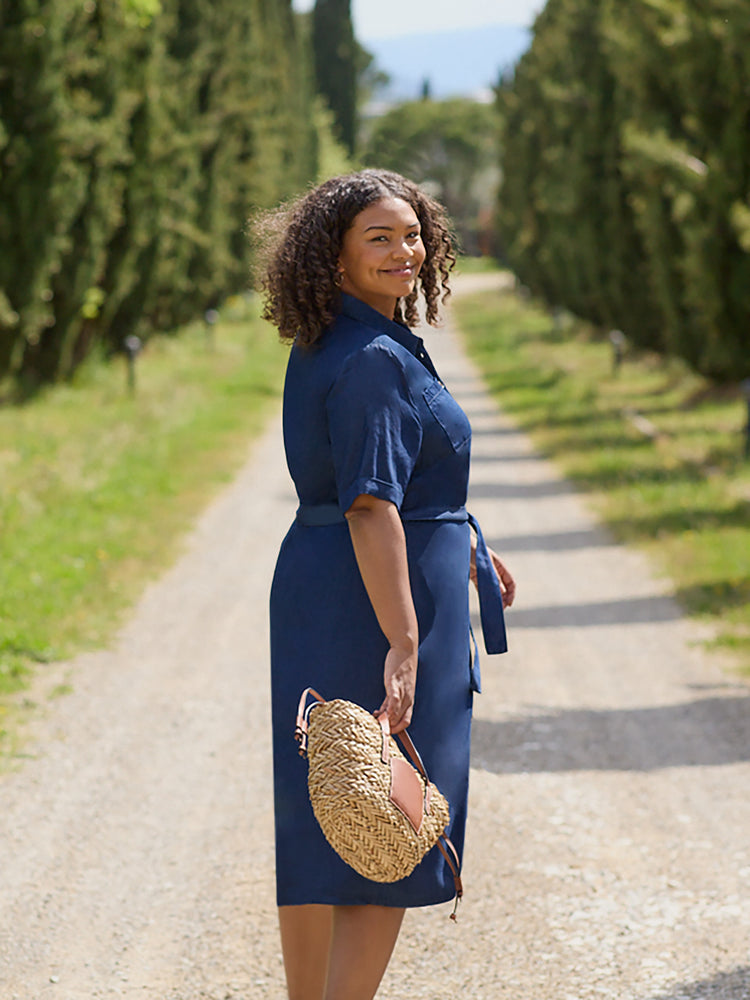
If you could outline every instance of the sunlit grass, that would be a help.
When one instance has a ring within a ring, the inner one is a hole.
[[[490,273],[497,270],[497,265],[493,258],[486,256],[459,256],[455,266],[454,273],[458,275],[467,274],[477,274]]]
[[[23,687],[35,666],[107,642],[146,582],[168,566],[178,552],[181,537],[218,486],[230,479],[248,453],[250,441],[263,425],[280,392],[286,355],[272,330],[257,317],[257,308],[239,299],[229,303],[210,343],[202,324],[150,341],[137,362],[136,393],[128,391],[124,361],[92,362],[81,371],[73,384],[52,387],[26,405],[0,407],[0,694],[6,695]]]
[[[736,652],[744,669],[750,672],[750,463],[743,461],[745,406],[737,389],[715,388],[679,363],[643,354],[629,354],[616,374],[609,342],[569,316],[555,319],[511,292],[492,291],[456,299],[455,310],[469,348],[502,407],[591,499],[596,510],[618,539],[641,546],[674,582],[675,594],[689,613],[703,617],[714,625],[715,644]]]

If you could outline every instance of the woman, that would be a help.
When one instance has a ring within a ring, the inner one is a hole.
[[[502,605],[513,600],[514,583],[498,558],[472,537],[465,508],[470,444],[470,423],[440,381],[422,343],[404,323],[416,323],[418,286],[425,295],[427,322],[436,322],[438,300],[455,260],[443,209],[412,183],[391,172],[368,170],[325,182],[286,213],[265,278],[266,317],[276,324],[283,338],[294,340],[284,390],[284,436],[287,461],[300,501],[296,519],[282,544],[271,591],[271,638],[277,889],[283,954],[290,1000],[372,1000],[395,945],[405,908],[449,901],[455,891],[452,876],[439,852],[432,850],[409,877],[391,885],[371,882],[350,869],[327,844],[312,814],[306,787],[307,767],[298,757],[292,736],[297,701],[303,688],[312,684],[327,698],[345,698],[387,716],[394,734],[408,727],[432,778],[450,802],[451,824],[447,832],[461,853],[467,802],[472,691],[480,689],[471,650],[467,585],[478,569],[485,639],[492,652],[505,650]]]

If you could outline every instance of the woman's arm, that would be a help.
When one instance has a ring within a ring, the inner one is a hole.
[[[379,710],[388,714],[392,732],[398,732],[406,728],[411,720],[416,680],[418,648],[418,625],[410,587],[404,530],[397,508],[393,503],[363,493],[355,499],[346,514],[357,563],[366,589],[380,626],[390,645],[384,668],[385,698]]]

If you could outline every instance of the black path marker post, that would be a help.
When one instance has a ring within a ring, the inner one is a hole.
[[[123,348],[127,361],[127,383],[130,394],[134,396],[136,389],[136,374],[135,367],[136,359],[142,348],[142,341],[137,335],[128,335],[123,342]]]
[[[745,431],[744,456],[746,460],[750,460],[750,378],[746,378],[739,384],[746,403],[747,413]]]
[[[611,330],[609,334],[609,339],[613,349],[612,362],[612,371],[613,375],[618,375],[624,355],[626,340],[625,336],[621,330]]]

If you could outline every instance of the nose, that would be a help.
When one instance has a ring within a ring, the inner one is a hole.
[[[415,253],[413,248],[406,239],[403,239],[394,250],[394,257],[399,260],[407,260]]]

